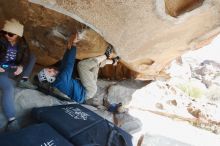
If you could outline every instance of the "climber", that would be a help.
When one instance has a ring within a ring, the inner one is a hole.
[[[14,97],[14,87],[13,83],[10,79],[21,79],[19,80],[18,81],[18,86],[28,88],[32,88],[30,89],[37,88],[32,84],[30,83],[29,79],[28,79],[31,73],[34,66],[36,60],[34,55],[30,53],[28,46],[23,36],[24,27],[21,23],[14,19],[9,20],[11,21],[6,21],[3,28],[0,33],[0,90],[2,93],[2,104],[3,110],[8,120],[7,129],[8,130],[15,130],[19,128],[17,121],[15,117],[15,109],[13,101]]]
[[[77,69],[79,76],[80,80],[72,78],[73,69],[75,64],[76,52],[76,46],[78,41],[78,33],[76,33],[69,38],[68,42],[67,49],[62,60],[61,65],[58,69],[51,67],[53,68],[45,68],[41,70],[38,74],[38,78],[39,82],[47,82],[51,83],[52,86],[56,88],[60,91],[65,94],[73,100],[79,103],[81,103],[94,104],[90,102],[90,103],[86,102],[90,99],[94,99],[93,98],[97,90],[97,86],[96,84],[98,76],[99,67],[103,67],[106,64],[111,64],[116,65],[120,58],[118,56],[113,58],[113,48],[110,44],[106,51],[104,55],[98,56],[96,57],[83,60],[78,63]]]

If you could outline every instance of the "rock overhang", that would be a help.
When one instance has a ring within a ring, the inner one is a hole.
[[[68,0],[28,0],[30,4],[34,4],[29,6],[39,10],[32,13],[33,10],[28,10],[31,15],[29,19],[34,22],[33,27],[40,25],[41,26],[39,31],[46,31],[40,36],[34,37],[30,35],[28,36],[32,38],[31,43],[40,45],[35,50],[39,53],[39,48],[42,50],[47,49],[46,52],[50,59],[50,64],[61,58],[64,51],[56,48],[57,47],[61,48],[64,41],[67,36],[65,34],[63,38],[49,35],[54,29],[62,34],[62,31],[68,32],[70,28],[75,24],[78,29],[83,24],[91,28],[108,42],[114,46],[117,54],[121,56],[123,64],[130,69],[138,73],[140,78],[149,79],[155,79],[155,77],[163,75],[163,69],[173,60],[189,50],[197,49],[198,44],[203,44],[204,41],[219,33],[220,17],[219,9],[220,3],[218,0],[205,0],[200,7],[176,17],[173,17],[167,14],[165,9],[165,4],[163,0],[142,0],[138,1],[134,0],[119,0],[121,1],[113,0],[109,1],[103,0],[86,1]],[[98,55],[103,51],[107,44],[104,43],[100,45],[94,46],[92,50],[91,48],[81,50],[79,54],[81,59],[87,57]],[[82,24],[71,23],[69,18],[64,18],[68,20],[62,22],[59,15],[57,20],[55,12],[50,11],[44,16],[46,12],[45,8],[51,9],[63,14],[71,17]],[[41,38],[46,35],[50,40],[45,44],[41,44]],[[53,25],[44,19],[54,19],[56,25]],[[35,22],[32,17],[34,15],[43,21]],[[58,45],[53,44],[53,41],[58,39]],[[51,32],[45,30],[51,27]],[[51,47],[47,47],[49,43],[53,45]],[[48,18],[50,14],[55,17]],[[25,30],[32,31],[30,27]],[[42,59],[41,63],[45,62],[45,59]],[[22,20],[27,22],[26,18]],[[40,22],[45,23],[47,24],[40,24]],[[42,7],[35,4],[40,4]],[[37,58],[40,60],[41,56]]]

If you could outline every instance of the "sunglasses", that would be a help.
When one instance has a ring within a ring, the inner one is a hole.
[[[4,31],[3,33],[6,35],[10,36],[8,37],[13,37],[15,34],[8,32]]]

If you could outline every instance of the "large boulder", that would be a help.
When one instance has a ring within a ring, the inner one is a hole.
[[[172,5],[173,1],[167,0],[144,0],[136,1],[132,0],[126,1],[121,1],[113,0],[109,1],[97,0],[93,1],[61,0],[25,0],[21,1],[17,0],[0,1],[0,7],[0,28],[6,19],[15,18],[21,21],[25,26],[25,36],[30,44],[31,49],[37,54],[37,63],[41,65],[50,65],[61,59],[66,47],[66,40],[71,33],[80,30],[86,30],[84,40],[79,44],[79,48],[77,54],[77,58],[80,59],[100,55],[104,52],[108,43],[112,44],[115,48],[117,55],[121,56],[122,67],[114,68],[110,68],[103,71],[104,77],[108,77],[117,73],[115,79],[132,78],[136,78],[148,80],[167,77],[163,70],[171,61],[185,52],[202,46],[210,42],[212,37],[219,33],[219,26],[220,22],[219,15],[219,9],[220,5],[218,0],[212,0],[206,1],[198,0],[194,1],[190,0],[180,0],[176,1],[175,5]],[[170,10],[179,16],[175,18],[167,14],[165,6],[173,6]],[[201,4],[191,11],[187,11],[192,7],[197,6],[197,4]],[[187,13],[182,14],[182,10]]]
[[[202,42],[219,33],[219,28],[220,20],[218,19],[220,15],[219,12],[220,4],[218,0],[211,0],[207,1],[197,0],[196,1],[190,0],[179,0],[173,5],[174,1],[164,0],[141,0],[137,1],[133,0],[123,1],[114,0],[108,1],[99,0],[89,1],[65,0],[29,0],[29,1],[54,10],[69,16],[92,28],[102,36],[103,36],[106,41],[113,45],[116,49],[117,54],[121,56],[123,64],[132,70],[144,74],[138,78],[144,77],[146,79],[155,79],[156,76],[163,76],[163,72],[161,72],[168,63],[190,49],[194,49]],[[167,6],[172,5],[171,11],[176,11],[179,16],[175,18],[167,14],[166,12],[165,1]],[[197,9],[190,9],[193,11],[188,11],[188,8],[194,8],[198,5]],[[182,9],[186,13],[182,14]],[[179,11],[180,13],[183,15],[179,15]]]

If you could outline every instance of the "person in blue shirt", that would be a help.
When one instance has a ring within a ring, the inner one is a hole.
[[[68,46],[63,58],[61,62],[61,64],[59,68],[45,68],[41,70],[38,74],[38,80],[41,82],[46,82],[44,81],[51,83],[53,87],[57,88],[60,91],[69,97],[73,100],[79,103],[84,103],[89,99],[93,98],[97,90],[97,84],[96,86],[98,75],[99,67],[103,67],[106,64],[112,64],[116,65],[120,58],[118,56],[113,58],[113,48],[109,46],[104,55],[99,56],[83,60],[80,61],[77,66],[77,70],[79,75],[80,80],[76,79],[75,80],[72,76],[74,67],[76,60],[76,49],[77,51],[76,45],[79,40],[78,39],[78,34],[73,34],[70,38],[68,42]]]

